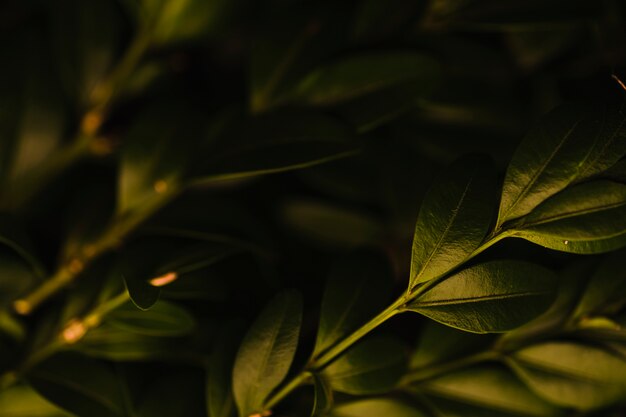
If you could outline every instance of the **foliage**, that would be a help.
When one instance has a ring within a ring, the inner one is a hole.
[[[269,415],[354,417],[559,416],[621,416],[626,410],[626,119],[623,91],[626,10],[619,1],[457,0],[403,1],[69,0],[51,2],[11,0],[0,5],[1,58],[0,113],[0,415],[24,417],[260,417]]]

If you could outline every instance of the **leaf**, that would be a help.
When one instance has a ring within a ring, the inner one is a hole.
[[[418,391],[425,392],[438,408],[444,412],[446,416],[516,416],[549,417],[562,415],[559,409],[539,397],[531,391],[514,376],[510,371],[496,366],[483,365],[469,368],[445,375],[420,385]]]
[[[0,305],[5,305],[13,301],[26,293],[39,281],[39,277],[28,263],[23,259],[13,252],[0,247]]]
[[[371,398],[373,399],[360,400],[339,405],[334,408],[331,413],[331,417],[361,417],[365,416],[372,417],[426,417],[422,412],[402,401],[396,399],[378,398]]]
[[[28,386],[18,385],[2,391],[0,395],[0,415],[11,417],[71,417],[69,414],[53,405],[43,398]]]
[[[407,308],[448,326],[475,333],[505,332],[516,328],[529,321],[545,311],[554,300],[557,281],[556,277],[550,270],[527,262],[507,260],[503,261],[492,261],[465,269],[439,283],[409,304]]]
[[[183,348],[180,340],[169,338],[150,336],[134,333],[114,327],[108,324],[104,324],[96,328],[89,330],[83,338],[77,343],[72,345],[72,349],[85,355],[117,362],[134,361],[141,361],[174,358],[180,355]]]
[[[152,105],[137,116],[126,134],[121,152],[118,192],[118,214],[139,210],[146,210],[152,205],[158,204],[159,200],[177,189],[184,174],[191,143],[198,135],[196,115],[184,105],[176,102],[170,102],[166,104],[160,103]]]
[[[414,288],[417,284],[425,282],[444,274],[461,263],[481,244],[488,232],[493,214],[495,182],[490,169],[491,163],[486,157],[472,156],[461,159],[453,164],[444,175],[433,186],[424,199],[418,216],[413,243],[409,289]]]
[[[116,3],[105,0],[97,0],[88,4],[75,0],[62,0],[55,5],[51,18],[53,50],[56,56],[54,62],[57,66],[69,96],[80,105],[86,104],[92,97],[94,90],[108,73],[118,53],[118,49],[124,32],[124,15]]]
[[[316,201],[295,200],[284,204],[282,211],[282,219],[291,229],[312,241],[328,246],[347,247],[363,246],[369,244],[376,244],[382,233],[380,221],[364,213],[346,208]]]
[[[62,353],[49,358],[28,373],[28,381],[37,392],[50,401],[69,411],[78,415],[87,415],[97,417],[113,417],[124,416],[124,404],[118,382],[113,372],[104,363],[73,353]]]
[[[233,373],[233,389],[235,401],[239,411],[239,416],[247,416],[255,412],[262,412],[264,403],[268,396],[286,377],[294,357],[298,343],[302,312],[302,303],[300,295],[292,290],[278,294],[261,313],[248,331],[242,342],[236,357]]]
[[[221,144],[221,148],[214,150],[214,156],[202,164],[194,181],[199,184],[208,184],[218,181],[238,179],[305,168],[352,155],[355,151],[355,146],[349,142],[352,134],[348,127],[334,119],[324,115],[308,111],[291,109],[283,110],[242,121]]]
[[[581,253],[597,253],[609,251],[626,245],[626,185],[606,180],[597,180],[573,186],[551,197],[537,207],[517,225],[512,229],[513,236],[517,236],[546,247],[566,252]]]
[[[452,360],[467,356],[486,349],[493,343],[493,335],[482,335],[460,331],[433,321],[427,321],[423,326],[419,335],[417,346],[411,358],[410,366],[412,369],[429,368],[433,365],[440,364]]]
[[[622,250],[606,256],[600,264],[589,280],[574,314],[574,317],[581,318],[588,315],[602,313],[616,304],[619,309],[624,302],[623,296],[626,292],[626,272],[623,267],[625,251]]]
[[[229,417],[234,416],[236,410],[232,390],[232,371],[235,359],[236,349],[240,341],[241,327],[241,322],[228,322],[224,327],[223,334],[220,334],[215,348],[212,353],[207,372],[206,387],[206,401],[208,417]]]
[[[195,328],[195,320],[186,310],[172,303],[161,300],[154,305],[149,311],[143,311],[137,308],[131,303],[127,303],[116,309],[106,316],[105,322],[116,328],[143,335],[151,336],[168,337],[181,336],[190,333]]]
[[[318,331],[313,355],[318,356],[358,328],[382,309],[390,296],[393,283],[392,271],[388,262],[380,253],[367,251],[358,251],[337,261],[332,267],[323,296]]]
[[[432,58],[413,52],[373,52],[349,57],[313,70],[300,81],[291,94],[294,101],[317,105],[329,105],[365,95],[395,85],[411,80],[428,85],[437,76],[437,64]]]
[[[407,350],[403,343],[394,338],[384,337],[374,337],[366,340],[356,345],[330,364],[323,372],[334,391],[342,392],[354,395],[368,395],[388,392],[394,388],[407,370]]]
[[[594,346],[581,343],[562,341],[556,341],[536,344],[516,352],[509,358],[508,363],[516,373],[536,394],[557,405],[584,410],[596,409],[608,406],[622,399],[626,393],[626,361],[612,353],[598,346]]]
[[[593,176],[611,167],[626,153],[626,125],[622,109],[604,108],[598,110],[588,106],[569,104],[555,109],[548,115],[528,134],[515,153],[508,167],[503,187],[503,191],[498,220],[498,225],[526,215],[545,200],[573,183]]]
[[[311,417],[322,417],[327,415],[333,406],[334,401],[332,388],[328,382],[323,376],[313,372],[314,396],[314,402]]]

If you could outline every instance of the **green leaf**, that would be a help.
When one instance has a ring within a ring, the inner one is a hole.
[[[301,80],[291,93],[295,101],[316,105],[327,105],[345,101],[351,99],[411,80],[427,85],[435,78],[438,70],[436,62],[432,58],[413,52],[375,52],[353,56],[323,66],[312,71]]]
[[[136,210],[146,210],[177,189],[184,174],[191,142],[198,135],[196,115],[179,102],[155,104],[146,109],[136,118],[126,134],[121,152],[117,213],[124,213]]]
[[[602,313],[609,309],[618,309],[624,304],[624,300],[623,296],[626,292],[626,271],[624,268],[624,261],[625,251],[622,250],[606,256],[600,264],[589,280],[574,314],[575,317],[580,318],[588,315]]]
[[[427,382],[419,386],[419,392],[424,391],[437,407],[444,412],[446,416],[507,416],[550,417],[562,415],[560,410],[532,392],[509,371],[499,367],[483,365],[451,373]]]
[[[423,326],[419,334],[417,346],[411,358],[410,366],[412,369],[429,368],[433,365],[439,364],[462,357],[487,349],[493,342],[493,335],[486,335],[470,333],[462,331],[443,325],[434,321],[427,321]]]
[[[354,395],[368,395],[388,392],[394,388],[407,370],[407,350],[405,345],[396,339],[387,337],[376,337],[365,340],[353,347],[324,369],[324,373],[333,390]]]
[[[146,311],[141,310],[131,303],[127,303],[116,309],[106,316],[105,321],[114,327],[139,334],[150,336],[171,337],[184,335],[189,333],[195,328],[195,320],[186,310],[172,303],[161,300],[154,305],[150,310]]]
[[[285,223],[297,233],[310,240],[327,246],[348,247],[363,246],[369,244],[376,244],[382,233],[380,222],[365,213],[317,201],[295,200],[289,202],[284,205],[281,216]]]
[[[0,247],[0,305],[5,305],[13,301],[28,292],[33,285],[39,281],[39,277],[29,264],[23,259],[15,253]]]
[[[53,49],[56,55],[54,62],[57,66],[68,94],[72,98],[80,105],[86,104],[92,97],[94,90],[109,71],[118,53],[118,49],[124,32],[124,17],[122,11],[115,2],[104,0],[96,0],[88,4],[75,0],[64,0],[57,3],[52,10],[52,35]]]
[[[241,329],[241,322],[229,322],[225,324],[223,334],[220,334],[215,348],[212,353],[207,372],[206,387],[206,401],[208,417],[230,417],[234,416],[236,410],[232,390],[232,371],[235,359],[236,349],[240,341]]]
[[[333,417],[361,417],[365,416],[372,417],[425,417],[425,414],[404,402],[396,399],[378,398],[362,400],[342,404],[335,407],[330,414]]]
[[[242,342],[236,357],[233,373],[233,392],[240,416],[247,416],[255,412],[263,412],[263,405],[269,394],[281,383],[288,373],[296,351],[300,329],[302,312],[302,304],[301,297],[297,292],[288,291],[278,294],[261,313],[248,331]]]
[[[511,367],[518,375],[536,394],[557,405],[584,410],[595,409],[608,406],[623,399],[626,394],[626,361],[613,353],[600,347],[581,343],[561,341],[553,341],[534,345],[523,349],[511,355],[508,362]]]
[[[444,280],[410,303],[407,308],[448,326],[475,333],[505,332],[516,328],[529,321],[545,311],[554,300],[557,281],[556,276],[548,269],[531,263],[511,260],[512,261],[492,261],[465,269]]]
[[[527,216],[514,226],[513,235],[517,236],[546,247],[566,252],[581,253],[600,253],[626,245],[626,185],[606,180],[597,180],[576,185],[561,192],[548,199],[537,207]]]
[[[319,355],[355,330],[378,312],[383,309],[390,295],[393,283],[393,275],[388,261],[379,253],[366,251],[359,251],[337,261],[332,267],[322,301],[319,325],[313,356]]]
[[[117,328],[106,323],[96,328],[89,330],[82,339],[71,347],[74,350],[88,356],[119,362],[132,361],[141,361],[174,358],[180,355],[182,349],[180,340],[169,338],[142,335]]]
[[[322,417],[327,415],[333,406],[334,401],[332,388],[326,379],[321,375],[313,372],[314,398],[313,408],[311,413],[311,417]]]
[[[596,109],[589,106],[568,104],[555,109],[528,134],[515,153],[508,167],[503,187],[503,191],[498,220],[498,226],[510,220],[525,216],[545,200],[573,183],[593,176],[611,167],[626,153],[626,132],[625,119],[620,109],[608,108]]]
[[[355,151],[355,146],[349,143],[352,133],[345,125],[330,117],[317,113],[292,109],[279,111],[243,121],[221,145],[221,149],[216,149],[212,158],[204,162],[196,176],[195,182],[199,184],[208,184],[218,181],[238,179],[305,168],[352,155]]]
[[[0,395],[0,415],[8,417],[70,417],[70,414],[58,408],[43,398],[28,386],[18,385],[2,391]]]
[[[103,363],[74,353],[62,353],[49,358],[29,372],[27,376],[28,381],[36,391],[51,402],[71,412],[81,416],[86,415],[97,417],[123,417],[125,408],[118,381],[112,370]]]
[[[486,157],[472,156],[461,159],[453,164],[444,175],[432,187],[424,199],[418,216],[413,243],[409,288],[442,275],[458,265],[477,249],[487,234],[491,223],[495,200],[495,180],[490,169],[491,163]]]

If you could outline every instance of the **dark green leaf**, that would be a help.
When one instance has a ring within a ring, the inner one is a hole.
[[[18,385],[2,391],[0,395],[0,415],[8,417],[71,417],[69,414],[53,405],[39,395],[28,386]]]
[[[394,388],[406,371],[407,367],[407,350],[405,345],[396,339],[385,337],[375,337],[364,341],[354,346],[327,367],[324,372],[333,390],[354,395],[368,395],[388,392]]]
[[[378,398],[374,398],[342,404],[335,407],[330,414],[333,417],[361,417],[365,416],[372,417],[425,417],[425,414],[404,402],[396,399]]]
[[[73,349],[86,355],[118,362],[131,361],[142,361],[169,358],[176,358],[181,355],[181,341],[176,339],[148,336],[119,329],[107,324],[104,324],[96,328],[89,330],[87,333],[79,342],[72,346]]]
[[[420,385],[419,390],[425,392],[432,400],[436,406],[444,412],[446,416],[507,416],[550,417],[563,415],[558,409],[533,393],[516,378],[511,372],[499,367],[483,365],[479,367],[473,367],[445,375]]]
[[[408,305],[409,310],[417,312],[443,324],[463,330],[476,333],[502,332],[511,330],[529,321],[545,311],[554,300],[557,282],[557,278],[550,270],[534,264],[518,261],[493,261],[465,269],[439,283]]]
[[[206,401],[208,417],[233,417],[236,413],[236,409],[233,397],[232,388],[232,371],[235,359],[236,349],[239,343],[242,327],[240,322],[228,322],[224,327],[224,332],[220,335],[217,343],[212,353],[207,372],[206,389]]]
[[[545,200],[575,182],[588,178],[609,168],[619,160],[626,152],[626,133],[625,118],[620,109],[604,108],[600,110],[580,105],[564,105],[551,112],[538,126],[529,133],[517,150],[507,170],[500,207],[498,224],[526,215]]]
[[[412,52],[379,52],[349,57],[314,70],[301,80],[292,93],[293,100],[316,105],[327,105],[345,101],[354,98],[411,80],[417,80],[426,85],[431,84],[437,73],[437,64],[432,58]]]
[[[546,247],[566,252],[581,253],[596,253],[609,251],[626,245],[626,185],[606,180],[598,180],[573,186],[551,197],[537,207],[518,224],[514,226],[513,236],[518,236]]]
[[[282,217],[287,225],[311,241],[338,247],[348,247],[363,246],[369,244],[375,244],[382,233],[381,224],[375,219],[364,213],[321,202],[300,200],[288,202],[284,207]]]
[[[14,252],[10,251],[5,248],[0,247],[0,305],[10,303],[20,296],[23,296],[33,285],[39,281],[39,277],[28,263]]]
[[[321,375],[315,373],[313,374],[314,392],[314,402],[311,417],[325,417],[333,406],[334,401],[332,388],[326,379]]]
[[[124,404],[118,382],[113,372],[103,363],[74,353],[62,353],[49,358],[29,372],[28,381],[38,393],[53,403],[80,416],[109,417],[119,417],[124,416]]]
[[[360,251],[336,262],[331,271],[322,301],[319,325],[314,351],[314,355],[319,355],[358,328],[382,309],[387,301],[391,291],[393,281],[391,268],[387,260],[380,253]]]
[[[409,288],[442,275],[458,265],[477,249],[487,234],[491,223],[495,196],[495,182],[490,168],[491,164],[487,158],[475,156],[461,159],[449,168],[447,172],[433,186],[423,201],[417,221],[413,243],[410,280]]]
[[[283,380],[286,376],[293,360],[298,343],[302,312],[302,303],[300,295],[296,292],[288,291],[280,294],[275,297],[257,318],[245,336],[238,351],[233,371],[233,392],[240,416],[247,416],[255,412],[262,412],[264,403],[268,396]]]
[[[536,394],[560,406],[569,407],[585,410],[605,407],[622,399],[626,393],[626,361],[601,347],[572,342],[558,341],[542,343],[525,348],[512,355],[509,360],[509,364],[518,375]]]
[[[105,321],[114,327],[134,333],[150,336],[168,337],[185,335],[191,332],[195,326],[195,322],[192,316],[184,309],[174,304],[162,300],[153,305],[150,310],[146,311],[141,310],[131,303],[127,303],[107,315]]]

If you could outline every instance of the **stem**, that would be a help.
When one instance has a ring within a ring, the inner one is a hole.
[[[311,375],[311,373],[305,370],[297,375],[287,384],[272,396],[267,401],[264,406],[265,410],[270,409],[277,404],[288,395],[297,388],[307,382]]]
[[[106,231],[91,245],[87,245],[80,254],[61,267],[45,282],[25,297],[14,302],[14,308],[17,313],[23,315],[29,314],[44,302],[76,279],[88,264],[101,255],[116,247],[138,226],[178,194],[179,190],[175,189],[157,196],[141,210],[134,211],[128,214],[120,216],[113,225]]]

